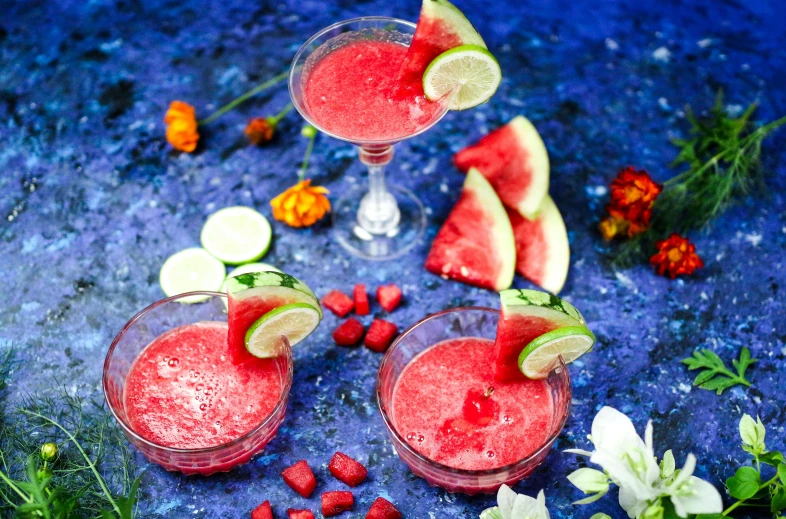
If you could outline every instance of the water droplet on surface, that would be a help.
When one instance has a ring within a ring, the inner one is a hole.
[[[490,450],[486,452],[486,456],[489,458],[494,458],[495,456],[495,452]]]
[[[169,367],[174,368],[178,366],[179,364],[179,359],[175,358],[171,358],[167,363]]]
[[[503,423],[507,424],[511,424],[512,423],[512,419],[508,416],[507,415],[503,417]]]
[[[201,392],[204,386],[201,384],[197,384],[195,388],[195,389],[197,392]]]
[[[208,405],[204,403],[200,405],[199,409],[204,412],[205,411],[208,409]]]

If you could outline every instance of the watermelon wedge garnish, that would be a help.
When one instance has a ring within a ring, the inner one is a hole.
[[[469,43],[487,48],[482,38],[462,12],[446,0],[423,0],[420,16],[417,27],[400,72],[398,95],[415,96],[423,96],[423,88],[422,84],[424,72],[434,59],[445,51]]]
[[[303,283],[293,276],[280,272],[270,271],[266,272],[251,272],[226,279],[226,287],[228,299],[228,345],[230,360],[237,365],[254,357],[246,349],[246,334],[250,327],[267,313],[280,307],[294,303],[306,303],[313,306],[322,318],[322,309],[313,292]]]
[[[480,171],[492,185],[506,206],[529,218],[534,218],[548,190],[549,182],[549,159],[544,143],[532,123],[523,116],[517,116],[508,123],[483,137],[474,145],[469,146],[455,154],[454,162],[460,171],[465,172],[474,167]]]
[[[577,309],[562,299],[541,291],[516,289],[500,292],[501,305],[500,314],[495,342],[495,378],[500,381],[519,380],[525,378],[519,368],[519,357],[524,348],[534,340],[546,333],[564,327],[586,325],[585,320]]]
[[[535,218],[531,220],[523,217],[515,210],[507,209],[513,229],[516,246],[516,271],[523,276],[542,288],[554,294],[558,294],[564,285],[568,273],[570,253],[567,231],[560,212],[550,196],[546,195]]]
[[[426,261],[426,269],[435,274],[469,284],[497,291],[504,290],[511,285],[515,270],[516,259],[515,245],[511,223],[499,198],[487,180],[476,169],[470,169],[467,175],[461,196],[438,233]]]

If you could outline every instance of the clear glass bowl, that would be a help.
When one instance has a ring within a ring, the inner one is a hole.
[[[282,393],[271,414],[244,435],[230,442],[212,447],[193,449],[182,449],[159,445],[137,434],[132,428],[127,418],[124,403],[124,394],[126,379],[131,368],[143,349],[161,334],[177,327],[207,321],[227,322],[226,295],[214,292],[193,292],[164,299],[149,306],[132,318],[116,336],[107,353],[103,373],[103,387],[107,405],[130,442],[151,461],[170,471],[178,471],[188,475],[208,475],[218,472],[226,472],[238,465],[248,462],[254,455],[260,453],[276,434],[285,416],[287,402],[293,379],[293,362],[291,349],[286,339],[282,337],[281,354],[278,358],[277,365],[281,380]],[[203,298],[203,302],[192,304],[181,303],[186,298]]]
[[[440,487],[451,492],[460,492],[471,495],[482,493],[494,493],[503,484],[512,485],[529,475],[545,458],[565,424],[569,415],[571,399],[571,383],[567,368],[561,360],[548,376],[547,381],[554,403],[554,412],[546,441],[531,455],[510,465],[488,470],[465,470],[453,468],[429,459],[412,448],[394,427],[392,416],[393,393],[398,379],[409,362],[423,351],[444,340],[468,337],[495,339],[499,312],[490,308],[466,307],[447,310],[427,317],[409,328],[396,339],[381,362],[377,379],[377,395],[378,405],[393,445],[399,457],[407,464],[414,474],[427,480],[429,484]]]

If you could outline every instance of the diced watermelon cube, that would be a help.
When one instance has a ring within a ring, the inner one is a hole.
[[[316,487],[317,482],[312,470],[305,460],[302,460],[282,471],[282,476],[286,484],[302,496],[308,498]]]
[[[269,501],[265,501],[261,504],[251,512],[251,519],[273,519],[272,509]]]
[[[368,315],[370,312],[370,307],[365,285],[363,284],[357,284],[354,286],[353,295],[354,299],[355,311],[358,315]]]
[[[333,290],[322,298],[321,303],[322,305],[330,310],[339,317],[344,317],[353,309],[354,305],[353,300],[349,296],[338,290]]]
[[[328,465],[329,470],[332,475],[341,481],[352,487],[359,485],[367,477],[367,470],[362,464],[350,457],[340,452],[336,452]]]
[[[351,510],[354,504],[354,498],[352,492],[348,491],[332,491],[323,493],[321,497],[322,505],[322,514],[326,517],[336,516],[345,511]]]
[[[315,519],[313,512],[309,510],[305,510],[287,509],[288,519]]]
[[[364,327],[361,322],[354,318],[350,318],[347,320],[334,330],[333,335],[334,341],[341,346],[354,346],[358,344],[364,333]]]
[[[402,290],[394,284],[378,287],[376,295],[379,304],[389,313],[396,309],[400,304],[402,297]]]
[[[380,319],[375,319],[370,326],[366,335],[364,343],[366,347],[376,352],[385,352],[394,339],[398,334],[398,329],[396,325],[388,321]]]
[[[381,497],[380,497],[375,500],[366,516],[366,519],[402,519],[402,514],[392,503]]]

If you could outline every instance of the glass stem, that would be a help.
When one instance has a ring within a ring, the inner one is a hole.
[[[382,146],[371,148],[359,147],[359,158],[368,167],[369,191],[362,199],[357,218],[361,227],[372,234],[387,234],[397,229],[400,218],[400,213],[395,199],[386,188],[385,177],[385,167],[393,159],[393,146]]]

